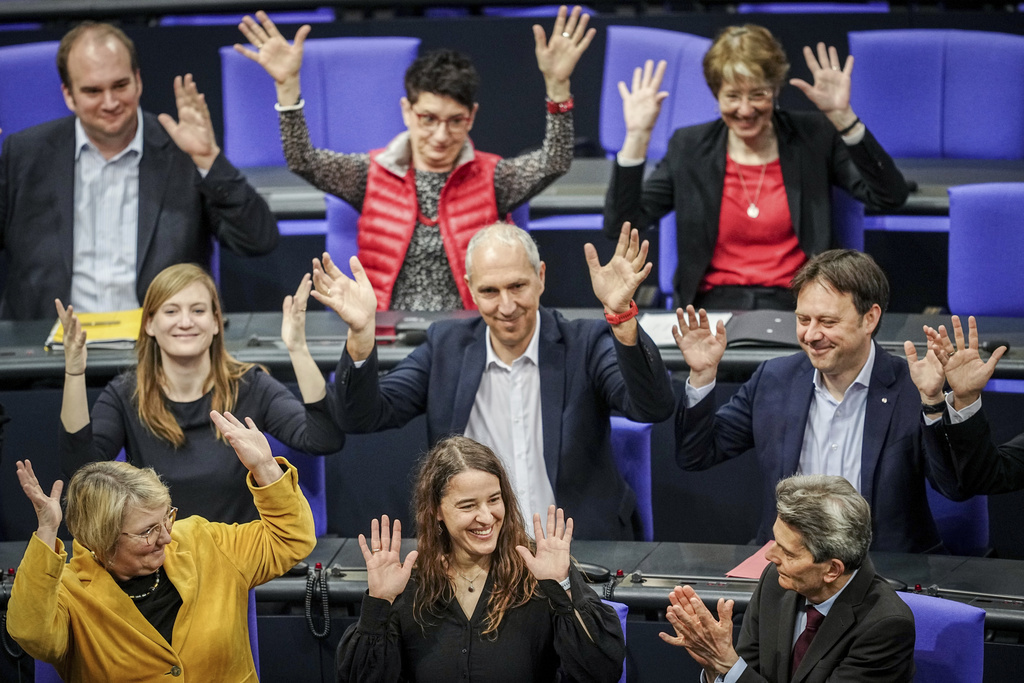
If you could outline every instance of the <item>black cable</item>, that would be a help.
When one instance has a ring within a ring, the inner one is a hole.
[[[323,570],[321,563],[316,563],[316,567],[308,569],[305,599],[305,615],[308,628],[313,636],[318,639],[323,639],[327,637],[330,631],[329,597],[327,579],[327,572]],[[314,593],[318,587],[321,595],[321,617],[323,621],[323,629],[317,629],[312,612],[312,605]]]
[[[24,651],[9,635],[7,629],[7,611],[5,610],[0,617],[0,641],[2,641],[4,651],[15,660],[19,659],[25,655]]]

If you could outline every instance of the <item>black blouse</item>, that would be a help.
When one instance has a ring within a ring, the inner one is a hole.
[[[416,590],[415,574],[405,592],[392,603],[364,595],[359,622],[347,630],[338,646],[336,680],[366,683],[409,681],[448,683],[469,682],[508,683],[568,681],[614,683],[621,675],[626,645],[619,620],[613,608],[604,604],[575,568],[570,569],[572,598],[553,580],[539,581],[539,591],[529,603],[507,611],[496,634],[482,635],[493,579],[489,575],[471,619],[467,619],[457,600],[450,600],[423,629],[413,618],[413,600]],[[586,625],[585,631],[574,609]]]

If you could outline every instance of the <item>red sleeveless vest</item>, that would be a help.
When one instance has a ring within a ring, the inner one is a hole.
[[[393,287],[402,266],[416,225],[418,213],[414,170],[411,166],[404,177],[399,176],[377,163],[376,158],[382,149],[370,151],[371,160],[362,211],[358,223],[358,256],[376,293],[379,310],[389,310]],[[447,258],[466,309],[476,309],[464,280],[466,249],[471,238],[478,230],[498,220],[494,186],[494,171],[500,156],[474,150],[474,159],[459,166],[452,171],[442,189],[438,205],[438,222]]]

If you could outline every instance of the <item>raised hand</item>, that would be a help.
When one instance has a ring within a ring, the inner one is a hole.
[[[536,553],[532,554],[526,546],[517,546],[516,550],[522,557],[529,570],[537,580],[551,579],[557,581],[562,581],[569,576],[570,549],[573,527],[572,518],[565,519],[563,509],[550,505],[547,513],[546,532],[541,526],[540,513],[535,513],[533,518]]]
[[[383,515],[379,523],[375,518],[371,524],[371,539],[368,547],[365,535],[359,534],[358,540],[367,568],[368,593],[371,597],[384,599],[391,603],[404,591],[410,577],[412,569],[418,556],[418,551],[414,550],[409,552],[404,563],[401,562],[400,552],[401,548],[401,523],[397,518],[394,522],[393,534],[389,527],[389,516]]]
[[[618,84],[618,89],[623,102],[623,114],[628,135],[637,133],[650,135],[657,122],[663,101],[669,96],[669,92],[660,90],[668,63],[663,59],[655,65],[653,60],[647,60],[642,67],[635,68],[630,89],[622,80]]]
[[[790,84],[800,89],[817,108],[829,117],[833,124],[840,130],[850,125],[857,118],[850,107],[851,76],[854,60],[851,54],[841,66],[836,47],[827,47],[821,41],[817,45],[817,56],[807,45],[803,49],[803,53],[814,82],[813,86],[800,78],[791,79]]]
[[[575,6],[570,14],[565,6],[560,6],[549,41],[541,25],[534,25],[535,50],[538,66],[544,76],[548,98],[556,102],[566,101],[570,95],[569,80],[580,58],[589,46],[596,33],[595,29],[586,30],[590,15],[581,14],[581,7]]]
[[[972,404],[981,396],[981,391],[991,378],[999,359],[1008,351],[1004,345],[994,350],[987,362],[981,360],[978,345],[977,321],[973,315],[968,318],[968,335],[966,341],[959,316],[953,315],[952,320],[954,340],[950,339],[945,326],[940,326],[937,334],[930,337],[929,346],[943,366],[946,380],[954,394],[954,409],[959,410]]]
[[[919,358],[914,343],[908,339],[904,344],[904,349],[911,377],[921,396],[922,403],[936,404],[943,400],[944,396],[943,388],[945,381],[945,374],[941,363],[935,353],[926,340],[925,355]],[[926,325],[924,329],[927,340],[934,330]]]
[[[277,83],[283,83],[291,78],[297,78],[302,64],[305,40],[311,31],[311,26],[307,24],[300,27],[295,34],[294,40],[291,44],[283,36],[265,12],[257,11],[256,18],[246,15],[238,27],[247,40],[256,48],[256,52],[240,44],[233,45],[236,51],[262,66]]]
[[[30,460],[16,461],[17,474],[21,487],[32,504],[36,514],[38,527],[36,532],[40,539],[54,547],[58,529],[62,518],[60,499],[63,488],[63,481],[58,479],[53,483],[49,496],[44,492],[34,472]]]
[[[221,413],[213,409],[210,414],[212,421],[234,450],[239,460],[253,475],[258,485],[262,487],[274,482],[282,476],[283,472],[273,456],[268,440],[251,418],[245,417],[245,425],[229,412]]]
[[[314,288],[310,295],[321,303],[335,311],[349,327],[347,346],[351,357],[356,361],[365,359],[372,350],[375,331],[375,316],[377,305],[376,295],[363,267],[356,256],[350,258],[350,267],[354,277],[350,279],[334,264],[328,253],[324,251],[322,259],[313,259],[313,280]]]
[[[718,366],[725,352],[727,340],[724,322],[719,319],[715,332],[712,332],[707,314],[703,308],[696,312],[692,305],[688,305],[685,312],[681,307],[676,310],[678,325],[672,327],[673,337],[690,371],[689,379],[691,386],[697,388],[708,384],[716,378]]]
[[[178,116],[177,122],[169,114],[160,114],[158,118],[170,137],[181,150],[190,155],[198,168],[208,170],[221,151],[216,141],[210,113],[205,101],[205,96],[199,92],[191,74],[187,74],[183,77],[177,75],[174,80],[174,90]]]
[[[306,339],[305,328],[307,304],[312,286],[312,280],[311,275],[307,273],[303,277],[294,295],[285,296],[282,307],[283,315],[282,319],[281,336],[286,348],[291,352],[298,351],[306,348]]]
[[[65,309],[60,299],[54,299],[57,313],[63,327],[63,343],[65,359],[65,369],[67,374],[73,376],[83,375],[86,368],[87,352],[86,348],[87,334],[74,312],[73,306],[69,305]]]
[[[646,240],[640,243],[638,230],[630,229],[630,222],[625,222],[622,227],[614,255],[606,265],[601,267],[595,246],[590,243],[584,245],[585,253],[594,292],[604,306],[607,313],[616,314],[626,313],[630,308],[630,303],[636,290],[649,274],[654,265],[646,261],[650,243]]]

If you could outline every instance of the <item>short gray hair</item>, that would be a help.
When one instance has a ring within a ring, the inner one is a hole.
[[[466,256],[466,272],[471,278],[473,254],[476,248],[485,242],[492,240],[510,246],[520,245],[524,250],[533,269],[539,276],[540,270],[540,258],[537,245],[529,233],[515,225],[503,222],[497,222],[482,229],[473,236],[468,244]]]
[[[803,475],[785,478],[776,485],[777,514],[780,520],[801,534],[805,545],[817,564],[834,558],[842,561],[848,572],[860,567],[868,551],[872,538],[871,516],[869,504],[844,477],[825,475]]]

